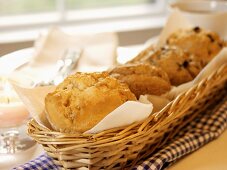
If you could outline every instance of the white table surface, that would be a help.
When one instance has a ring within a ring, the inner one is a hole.
[[[169,170],[227,170],[227,131],[225,131],[219,138],[209,143],[203,147],[187,156],[182,159],[174,164]],[[19,165],[23,164],[28,161],[35,158],[44,152],[41,146],[37,144],[36,146],[22,153],[15,155],[0,155],[0,170],[6,170]],[[1,58],[0,59],[0,68],[5,67],[9,69],[4,71],[9,72],[13,70],[13,67],[16,67],[16,60],[20,65],[28,61],[31,57],[32,49],[27,49],[25,50],[21,50],[10,54]],[[118,51],[120,55],[126,52],[128,50],[123,48]],[[135,52],[131,54],[133,55],[137,52],[139,48],[133,51]],[[9,63],[6,57],[11,61],[15,61],[13,63]],[[20,55],[24,57],[19,59]],[[2,68],[0,74],[1,74],[3,70]]]

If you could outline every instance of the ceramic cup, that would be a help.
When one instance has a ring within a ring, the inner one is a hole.
[[[193,25],[208,29],[216,32],[222,37],[226,39],[227,39],[227,1],[218,0],[214,1],[210,0],[180,0],[170,4],[170,11],[177,9],[181,11],[182,13]]]

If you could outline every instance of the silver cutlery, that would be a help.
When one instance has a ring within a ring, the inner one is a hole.
[[[54,76],[50,78],[47,80],[42,80],[38,82],[34,82],[32,86],[34,87],[41,86],[56,85],[63,81],[77,66],[82,55],[82,49],[80,48],[72,48],[74,49],[69,49],[65,50],[65,51],[62,58],[57,61],[56,64],[55,68],[55,72]]]

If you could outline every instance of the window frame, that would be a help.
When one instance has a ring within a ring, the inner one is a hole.
[[[142,4],[130,6],[111,7],[107,8],[95,9],[73,10],[65,10],[65,0],[57,0],[57,10],[54,12],[45,12],[37,14],[28,14],[12,16],[0,16],[0,32],[7,32],[12,31],[47,27],[51,25],[59,26],[76,25],[81,25],[91,23],[100,23],[122,21],[127,20],[133,20],[143,18],[154,17],[158,15],[163,15],[165,12],[166,4],[166,0],[156,0],[155,4]],[[126,14],[125,11],[129,11]],[[105,12],[105,16],[103,15]]]

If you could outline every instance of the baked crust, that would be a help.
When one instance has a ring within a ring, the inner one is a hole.
[[[114,77],[127,84],[132,92],[137,96],[137,98],[141,95],[147,94],[160,95],[170,90],[171,86],[167,74],[161,69],[155,66],[152,66],[148,64],[140,63],[136,63],[134,64],[128,64],[116,67],[110,71],[110,74]]]
[[[45,105],[47,116],[53,128],[58,131],[63,132],[73,133],[78,132],[82,133],[90,129],[94,126],[101,120],[109,113],[125,102],[129,100],[136,100],[135,95],[131,92],[126,84],[121,83],[116,79],[109,76],[105,71],[104,73],[77,73],[68,77],[58,86],[54,92],[48,94],[45,99]]]
[[[205,30],[198,27],[195,27],[191,29],[182,29],[175,32],[170,35],[166,42],[168,45],[172,45],[177,46],[183,49],[188,51],[188,52],[193,54],[201,61],[203,66],[205,66],[213,57],[217,55],[217,54],[225,45],[224,41],[219,37],[217,33],[210,31]]]
[[[153,54],[153,55],[146,59],[145,58],[145,62],[147,62],[151,64],[157,65],[163,69],[167,74],[169,77],[171,84],[176,86],[189,81],[193,80],[202,69],[202,67],[201,62],[197,60],[197,59],[193,54],[189,54],[189,53],[177,47],[171,46],[166,46],[156,50]]]
[[[195,55],[191,54],[188,52],[178,47],[174,46],[163,46],[163,47],[155,49],[149,54],[151,55],[145,55],[136,60],[132,60],[128,63],[138,62],[136,63],[148,63],[148,64],[157,66],[164,70],[167,74],[169,78],[172,85],[179,85],[186,82],[193,80],[202,69],[202,65]]]

